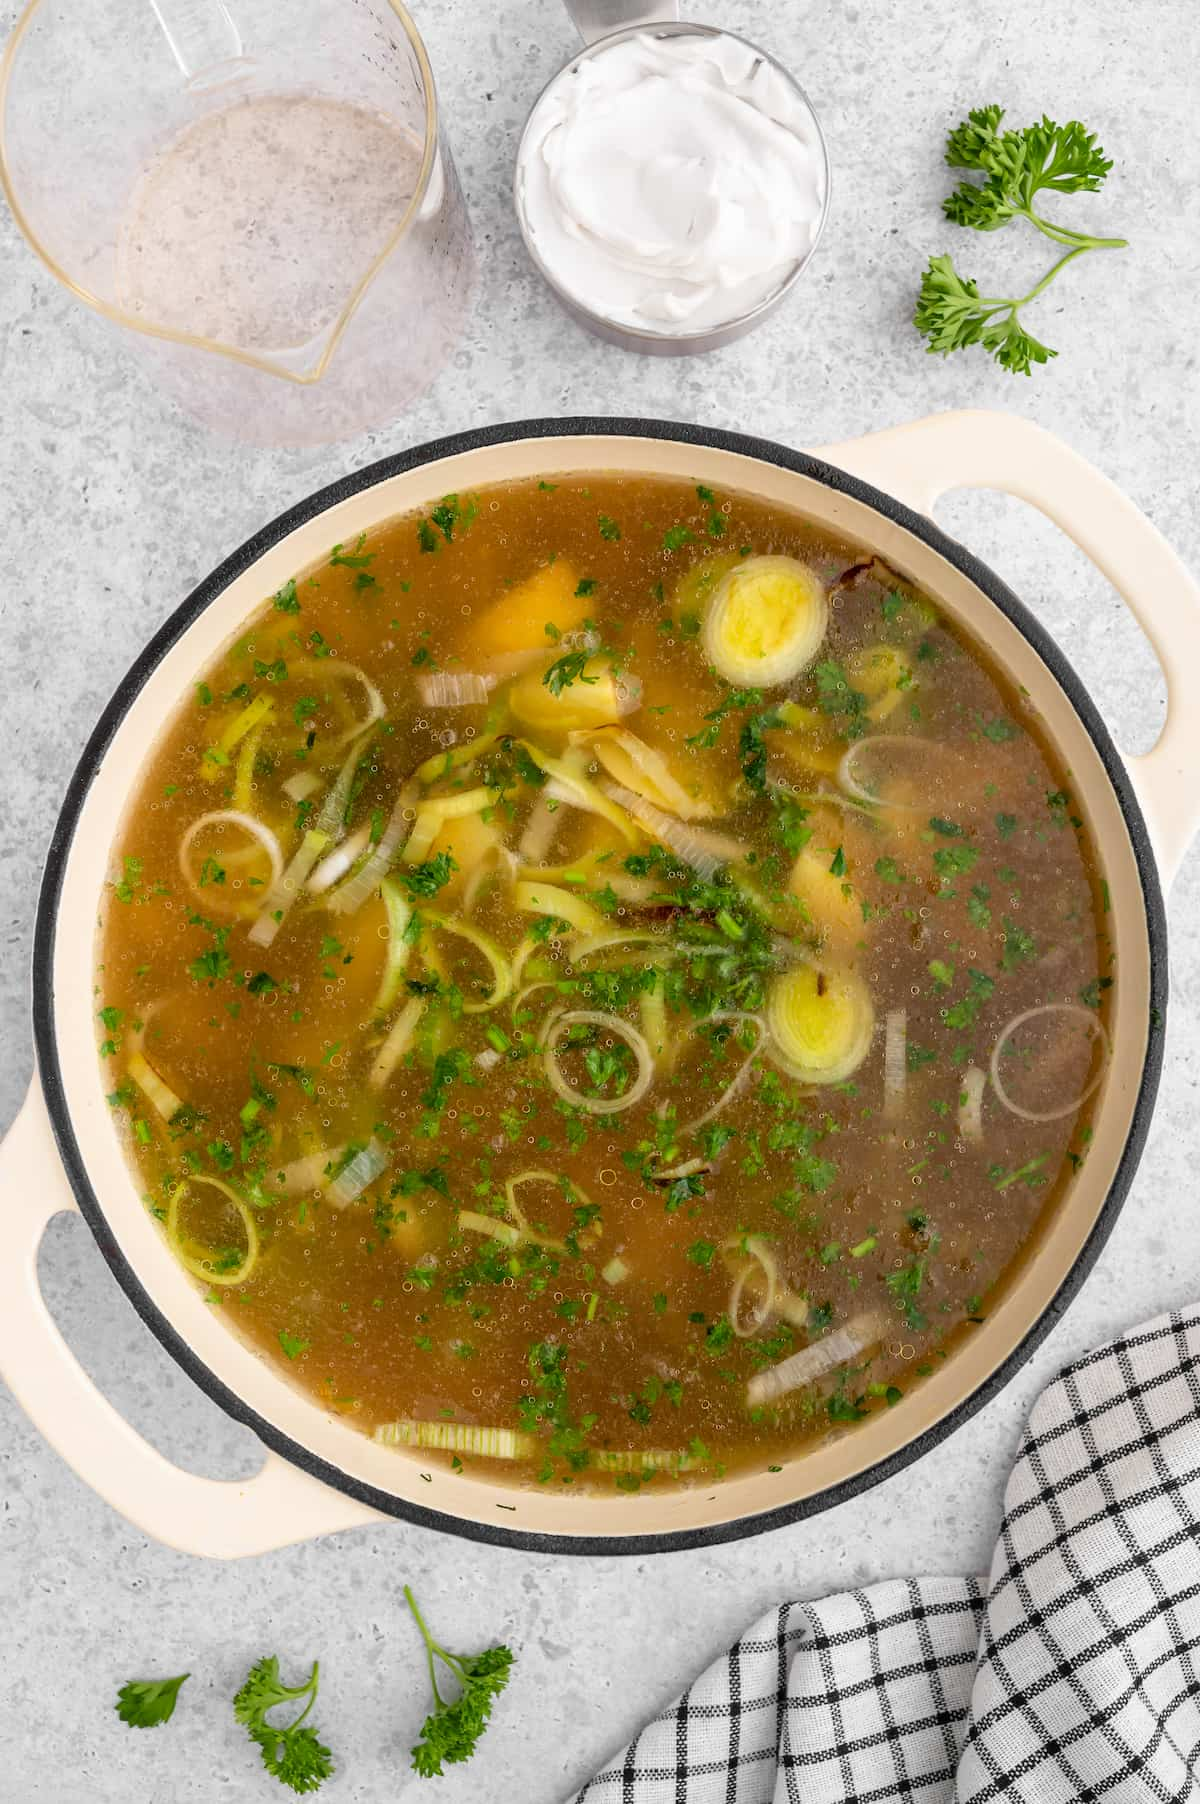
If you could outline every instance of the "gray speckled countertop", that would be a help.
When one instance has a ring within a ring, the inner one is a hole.
[[[103,325],[61,292],[0,215],[0,760],[4,801],[0,813],[0,1123],[14,1113],[28,1078],[27,962],[38,869],[62,791],[96,713],[144,640],[204,572],[267,518],[348,468],[455,428],[531,414],[628,412],[704,421],[810,446],[964,404],[1018,409],[1054,429],[1115,478],[1199,567],[1197,306],[1200,281],[1200,147],[1193,124],[1200,13],[1193,0],[994,0],[992,5],[728,1],[719,18],[777,53],[801,78],[822,115],[835,171],[833,215],[818,260],[788,306],[746,343],[693,362],[637,360],[591,339],[559,312],[524,260],[508,201],[513,153],[525,109],[574,44],[556,0],[507,0],[502,8],[426,0],[419,6],[482,256],[482,277],[463,343],[428,395],[394,427],[335,449],[280,454],[222,443],[171,410]],[[1031,1399],[1058,1364],[1125,1325],[1200,1294],[1194,1167],[1200,1144],[1200,859],[1190,858],[1170,903],[1174,999],[1158,1114],[1134,1190],[1102,1259],[1066,1317],[1003,1395],[915,1468],[819,1519],[741,1544],[653,1559],[548,1559],[451,1540],[396,1523],[233,1566],[199,1563],[149,1543],[80,1485],[0,1390],[0,1804],[201,1804],[278,1795],[229,1721],[226,1699],[259,1651],[323,1659],[319,1723],[341,1760],[329,1804],[378,1804],[417,1792],[405,1753],[424,1709],[424,1681],[398,1592],[409,1577],[452,1645],[506,1636],[521,1652],[516,1675],[478,1762],[441,1781],[440,1800],[553,1804],[767,1604],[900,1574],[985,1568],[1009,1460]],[[974,274],[1043,266],[1044,248],[1022,240],[965,238],[940,222],[940,139],[969,104],[1003,99],[1020,123],[1043,110],[1086,119],[1118,162],[1103,197],[1074,204],[1103,230],[1128,232],[1133,250],[1075,266],[1039,314],[1061,357],[1026,383],[974,353],[943,362],[926,357],[906,318],[925,255],[951,245]],[[1038,515],[992,495],[954,495],[940,518],[1006,577],[1064,644],[1127,748],[1148,746],[1162,713],[1162,681],[1147,645],[1106,583]],[[132,1314],[78,1217],[60,1217],[46,1238],[40,1270],[53,1313],[104,1390],[157,1445],[190,1469],[222,1476],[254,1469],[256,1444],[197,1392]],[[188,1705],[168,1731],[136,1736],[118,1725],[110,1700],[125,1676],[193,1669]]]

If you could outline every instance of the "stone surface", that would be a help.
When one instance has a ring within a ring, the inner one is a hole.
[[[426,0],[420,9],[481,251],[482,281],[459,351],[421,404],[390,429],[326,451],[262,452],[221,442],[171,410],[102,324],[59,289],[0,216],[0,761],[5,791],[0,816],[0,1123],[11,1118],[28,1077],[27,962],[38,871],[63,788],[97,711],[142,643],[207,569],[280,508],[353,465],[455,428],[526,415],[623,412],[716,423],[810,446],[964,404],[1023,410],[1109,471],[1195,566],[1200,563],[1195,477],[1200,396],[1194,331],[1200,272],[1200,150],[1193,124],[1200,13],[1191,0],[1131,8],[1124,0],[996,0],[988,7],[727,0],[720,17],[778,54],[808,87],[829,135],[834,207],[820,255],[787,308],[744,344],[692,362],[637,360],[589,338],[559,311],[524,260],[508,199],[516,135],[531,100],[574,45],[555,0],[508,0],[502,9]],[[442,1804],[553,1804],[769,1602],[912,1572],[976,1570],[987,1565],[1007,1466],[1031,1398],[1059,1363],[1127,1324],[1200,1294],[1193,1214],[1200,1043],[1200,862],[1190,857],[1172,896],[1174,1003],[1158,1115],[1131,1198],[1099,1265],[1065,1319],[1004,1394],[919,1465],[831,1514],[744,1544],[653,1559],[550,1559],[483,1548],[395,1524],[232,1566],[206,1564],[151,1545],[82,1487],[0,1389],[0,1804],[205,1804],[272,1794],[229,1718],[227,1700],[252,1658],[277,1648],[289,1664],[319,1653],[326,1675],[318,1721],[341,1760],[329,1804],[377,1804],[417,1792],[405,1755],[424,1708],[424,1679],[399,1589],[410,1578],[451,1644],[505,1636],[521,1651],[516,1676],[479,1761],[440,1782]],[[1008,377],[980,354],[930,360],[906,321],[923,258],[951,246],[981,282],[1045,266],[1044,248],[1015,235],[969,240],[940,221],[940,138],[967,106],[998,98],[1016,115],[1083,116],[1118,162],[1103,197],[1065,203],[1064,214],[1130,234],[1132,250],[1070,270],[1039,315],[1061,357],[1029,381]],[[1127,748],[1148,746],[1162,714],[1162,682],[1149,649],[1106,582],[1035,513],[987,494],[951,496],[941,519],[1006,577],[1065,645]],[[60,1218],[47,1236],[40,1267],[49,1303],[84,1363],[131,1421],[188,1469],[222,1476],[255,1468],[255,1443],[195,1390],[132,1315],[78,1218]],[[194,1671],[177,1722],[150,1736],[121,1728],[110,1703],[125,1676]]]

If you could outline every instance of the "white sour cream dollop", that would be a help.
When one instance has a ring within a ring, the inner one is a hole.
[[[665,334],[701,331],[727,322],[751,310],[775,292],[815,242],[825,201],[825,163],[812,115],[790,80],[752,47],[726,35],[638,35],[581,60],[552,85],[529,117],[518,176],[519,196],[531,240],[554,281],[591,311],[623,324]]]

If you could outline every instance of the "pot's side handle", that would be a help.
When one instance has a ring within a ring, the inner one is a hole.
[[[111,1506],[154,1539],[193,1555],[227,1559],[266,1552],[292,1543],[384,1518],[269,1453],[259,1473],[244,1481],[209,1480],[180,1470],[137,1434],[94,1385],[69,1348],[47,1310],[38,1282],[36,1254],[48,1221],[75,1206],[54,1142],[40,1086],[36,1076],[21,1111],[0,1146],[0,1375],[43,1436],[84,1481]]]
[[[1200,587],[1157,529],[1109,479],[1053,435],[1019,416],[968,410],[936,416],[814,453],[928,514],[942,495],[958,487],[993,488],[1031,503],[1068,534],[1117,589],[1152,643],[1166,679],[1168,703],[1164,728],[1150,753],[1126,760],[1147,820],[1164,885],[1170,884],[1200,824]]]

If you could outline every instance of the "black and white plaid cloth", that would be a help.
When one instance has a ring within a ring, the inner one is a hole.
[[[1005,1495],[1004,1517],[989,1579],[908,1579],[772,1610],[578,1794],[574,1804],[982,1804],[993,1799],[1035,1804],[1200,1802],[1200,1307],[1150,1323],[1067,1367],[1034,1406]]]

